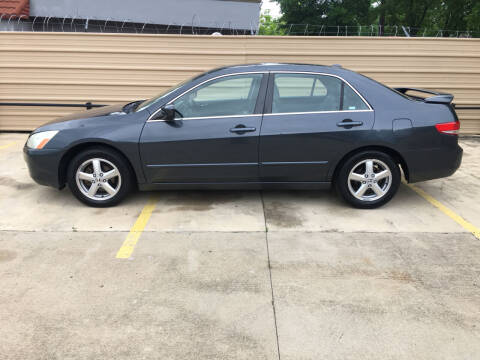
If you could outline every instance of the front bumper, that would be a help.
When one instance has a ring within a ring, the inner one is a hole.
[[[50,186],[59,189],[63,188],[64,184],[60,184],[60,178],[59,174],[60,162],[63,154],[62,150],[54,149],[43,149],[39,150],[35,149],[31,149],[24,146],[24,158],[28,167],[30,175],[34,181],[41,185]]]

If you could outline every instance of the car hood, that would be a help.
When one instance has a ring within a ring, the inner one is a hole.
[[[105,116],[112,114],[118,115],[122,115],[126,114],[121,109],[128,103],[124,103],[120,104],[107,106],[77,112],[61,117],[60,117],[43,125],[49,125],[57,123],[65,122],[71,120],[92,118],[96,117]]]

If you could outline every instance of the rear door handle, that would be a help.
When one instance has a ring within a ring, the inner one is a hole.
[[[254,127],[247,127],[244,125],[238,125],[235,127],[230,129],[230,132],[239,134],[243,134],[248,132],[252,132],[256,131],[256,128]]]
[[[351,128],[355,126],[362,126],[363,124],[363,122],[359,121],[353,121],[350,119],[346,119],[341,122],[337,123],[337,126],[340,127]]]

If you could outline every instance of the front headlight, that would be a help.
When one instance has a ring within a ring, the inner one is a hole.
[[[27,147],[33,149],[41,149],[59,132],[57,131],[46,131],[42,132],[36,133],[30,136],[27,141]]]

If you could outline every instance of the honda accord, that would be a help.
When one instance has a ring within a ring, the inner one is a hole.
[[[419,89],[401,88],[393,89],[362,75],[336,65],[328,66],[293,64],[251,64],[220,68],[192,78],[151,99],[79,112],[45,124],[32,132],[24,148],[24,155],[32,177],[37,183],[61,189],[67,184],[74,195],[87,205],[102,207],[118,204],[135,186],[141,190],[190,189],[321,189],[333,186],[348,203],[358,208],[375,208],[388,202],[399,189],[402,170],[407,182],[418,182],[452,175],[460,165],[462,156],[457,137],[460,125],[452,103],[453,95]]]

